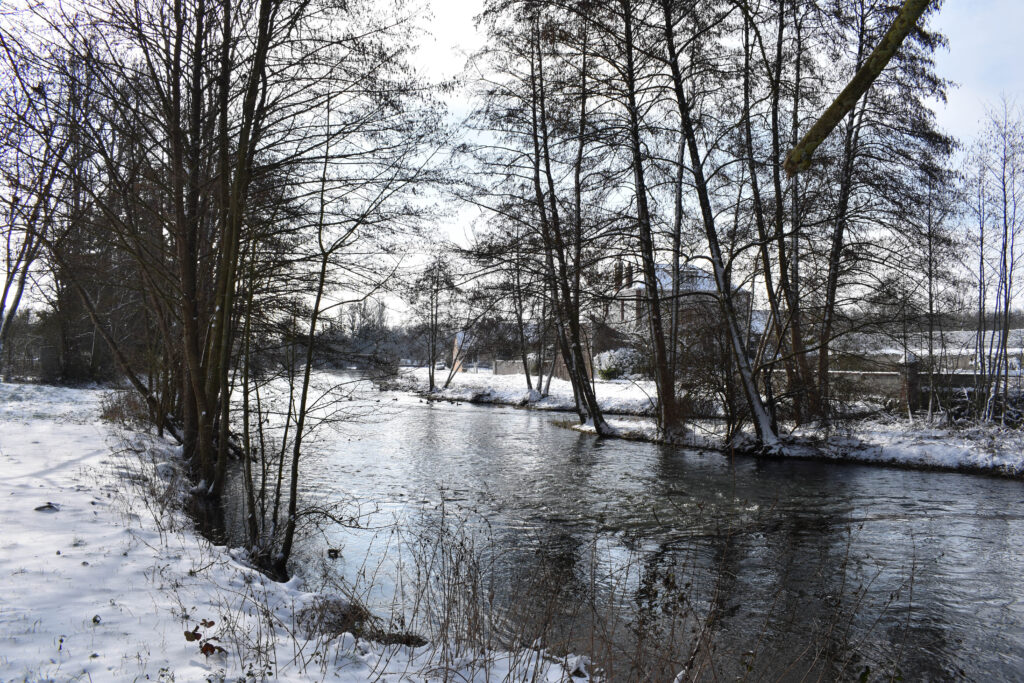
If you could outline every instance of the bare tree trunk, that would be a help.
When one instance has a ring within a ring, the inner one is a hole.
[[[655,259],[655,250],[648,201],[648,193],[640,144],[639,113],[637,106],[634,55],[633,14],[631,0],[621,0],[620,6],[623,14],[623,46],[625,54],[624,80],[628,121],[628,132],[637,210],[639,249],[645,284],[648,320],[655,365],[654,372],[659,401],[659,421],[663,438],[670,441],[678,439],[684,432],[683,422],[676,399],[675,382],[666,348],[659,281]]]
[[[671,376],[675,378],[678,372],[678,360],[681,304],[680,295],[680,279],[683,220],[683,183],[685,172],[685,140],[680,138],[676,162],[676,171],[673,181],[673,225],[671,238],[672,242],[672,286],[670,308],[670,328],[668,337],[669,369]]]
[[[250,435],[250,381],[251,359],[250,351],[251,335],[251,321],[253,310],[253,287],[249,286],[245,302],[245,324],[242,332],[243,358],[241,370],[242,374],[242,418],[243,476],[244,492],[246,500],[246,525],[249,547],[253,551],[259,554],[260,538],[258,522],[263,520],[258,519],[252,465],[252,456],[253,448]]]
[[[731,349],[753,419],[758,438],[763,448],[777,449],[780,444],[757,387],[756,381],[737,321],[731,286],[720,246],[702,161],[691,116],[689,102],[686,96],[675,41],[675,32],[669,0],[662,0],[665,35],[673,86],[680,117],[681,129],[689,151],[691,171],[699,201],[701,214],[712,262],[716,284],[719,292],[721,310],[729,334]]]
[[[852,191],[853,160],[857,137],[856,111],[850,113],[844,146],[842,176],[834,230],[828,260],[825,294],[818,348],[818,378],[819,390],[823,406],[822,416],[827,416],[828,406],[831,399],[831,391],[829,377],[829,350],[833,335],[836,303],[843,251],[845,246],[845,233],[850,196]]]
[[[984,188],[984,179],[985,169],[983,164],[979,164],[978,175],[978,185],[976,199],[977,203],[978,233],[979,242],[978,247],[978,273],[977,290],[978,302],[975,358],[976,366],[973,401],[975,406],[975,414],[979,416],[983,415],[984,409],[983,397],[987,396],[987,381],[988,365],[985,351],[986,335],[986,301],[987,293],[984,258],[985,252],[985,231],[987,219],[987,200]]]
[[[749,41],[749,18],[745,26],[744,103],[743,121],[748,169],[751,180],[751,188],[754,217],[759,239],[759,249],[771,317],[771,325],[775,338],[776,354],[781,355],[789,386],[794,394],[794,405],[797,421],[801,421],[803,400],[797,389],[801,383],[795,370],[792,356],[786,353],[785,346],[786,342],[783,318],[778,294],[775,287],[769,250],[771,239],[767,226],[754,154],[753,138],[751,120],[751,88],[752,66],[750,62],[750,52],[754,47]],[[785,271],[785,253],[780,253],[780,270]],[[791,301],[790,292],[784,287],[787,293],[786,302]],[[780,236],[782,231],[776,231],[776,237]]]
[[[534,21],[532,46],[534,51],[531,61],[531,94],[533,153],[533,177],[535,198],[544,245],[547,270],[552,293],[552,306],[559,345],[574,392],[581,421],[591,420],[597,433],[602,435],[610,432],[586,374],[586,366],[582,350],[579,310],[574,304],[571,281],[555,194],[555,186],[550,164],[543,56],[538,16]],[[546,184],[547,193],[542,185],[542,176]]]
[[[525,330],[524,315],[524,300],[521,273],[522,257],[520,241],[518,234],[515,245],[516,252],[515,265],[512,282],[513,292],[513,306],[515,317],[518,344],[528,392],[533,393],[533,387],[528,358],[528,350]],[[494,371],[498,370],[495,362]]]
[[[299,466],[308,407],[308,396],[313,360],[316,328],[320,312],[320,308],[325,286],[330,252],[324,252],[321,256],[321,264],[314,303],[311,311],[307,345],[306,346],[300,395],[295,420],[295,434],[293,438],[290,470],[288,511],[285,526],[285,534],[280,551],[274,561],[274,571],[282,580],[288,576],[287,565],[293,546],[297,520]]]
[[[849,112],[844,139],[839,195],[829,257],[825,288],[825,294],[818,348],[818,380],[819,394],[822,404],[822,416],[827,418],[831,396],[829,372],[829,351],[834,329],[836,300],[843,253],[845,246],[845,232],[847,225],[850,199],[853,189],[853,173],[859,138],[863,107],[859,111],[854,105]],[[859,20],[858,33],[857,64],[859,69],[864,51],[866,36],[865,20],[862,15]]]
[[[276,11],[274,0],[260,0],[255,50],[240,111],[241,125],[234,155],[235,163],[229,189],[225,189],[223,198],[227,203],[222,208],[222,225],[220,247],[218,251],[218,286],[213,324],[208,349],[211,362],[206,381],[209,404],[214,404],[218,395],[223,405],[229,404],[230,390],[228,379],[233,332],[232,326],[237,285],[242,225],[244,220],[261,113],[260,91],[265,85],[265,72],[270,45],[273,16]],[[214,482],[210,492],[219,495],[226,476],[229,411],[225,408],[221,414],[219,439]],[[225,34],[221,69],[225,87],[221,88],[221,107],[228,107],[226,85],[230,70],[231,2],[227,1],[225,15]],[[228,163],[228,151],[221,145],[221,164]],[[226,174],[221,178],[224,185],[229,184]],[[222,134],[227,127],[221,123]]]

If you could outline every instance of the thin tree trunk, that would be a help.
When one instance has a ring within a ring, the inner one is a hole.
[[[566,262],[566,251],[555,198],[554,178],[551,171],[548,144],[543,57],[538,16],[534,21],[533,54],[531,61],[533,164],[534,191],[545,249],[546,266],[552,293],[552,308],[554,313],[557,339],[576,399],[578,413],[582,422],[591,421],[597,433],[603,435],[610,431],[604,419],[590,383],[585,377],[585,365],[580,340],[579,309],[574,307],[570,276]],[[542,186],[542,175],[547,184],[547,197]]]
[[[859,112],[856,107],[850,109],[844,140],[839,195],[832,241],[828,259],[825,294],[818,348],[818,383],[822,416],[827,418],[831,396],[829,372],[829,351],[834,329],[835,308],[844,248],[850,198],[853,190],[853,173],[858,144],[863,107]],[[865,47],[866,34],[865,18],[861,16],[858,32],[857,65],[859,69]]]
[[[785,353],[785,331],[778,293],[775,288],[769,249],[771,237],[768,233],[754,153],[751,117],[751,84],[752,68],[749,57],[752,47],[749,43],[749,18],[745,27],[744,107],[743,121],[748,169],[751,180],[751,189],[754,217],[759,239],[759,251],[764,273],[765,285],[771,316],[771,326],[776,340],[776,353],[782,357],[789,387],[793,390],[795,411],[797,422],[802,420],[802,399],[795,389],[800,385],[791,355]],[[780,253],[780,269],[785,270],[785,253]],[[774,413],[774,405],[769,405],[769,409]],[[787,303],[791,297],[787,294]]]
[[[659,399],[659,420],[663,437],[670,442],[682,436],[684,427],[676,400],[675,385],[667,352],[662,317],[660,286],[655,259],[655,250],[648,201],[648,193],[640,144],[639,115],[636,99],[633,24],[631,0],[622,0],[621,5],[623,16],[625,63],[625,85],[627,112],[629,121],[629,138],[637,212],[639,248],[645,283],[649,327],[654,355],[656,387]]]
[[[728,330],[733,357],[742,382],[759,441],[764,448],[778,449],[779,441],[758,390],[756,382],[737,322],[737,316],[733,302],[731,286],[719,243],[715,221],[696,136],[691,117],[689,101],[685,93],[675,42],[674,27],[671,17],[671,5],[669,0],[662,0],[664,28],[674,91],[679,111],[682,132],[690,153],[690,165],[699,202],[717,287],[719,291],[722,314]]]

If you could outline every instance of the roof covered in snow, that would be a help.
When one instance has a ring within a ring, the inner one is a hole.
[[[681,294],[704,293],[713,294],[717,292],[717,287],[713,273],[689,264],[682,264],[679,269],[679,287]],[[659,286],[659,291],[670,292],[672,288],[672,267],[668,264],[656,264],[656,270]],[[646,289],[642,272],[638,269],[633,271],[633,280],[631,285],[624,285],[623,289],[642,291]]]

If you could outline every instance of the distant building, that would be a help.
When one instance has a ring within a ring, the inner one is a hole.
[[[581,338],[587,375],[593,377],[593,356],[613,350],[630,347],[639,349],[649,335],[647,290],[639,270],[634,264],[620,260],[614,264],[610,279],[606,277],[604,290],[598,290],[589,307],[581,312]],[[697,349],[720,348],[724,329],[717,285],[713,274],[690,264],[680,266],[678,277],[678,298],[672,299],[673,282],[671,265],[659,264],[656,269],[665,333],[669,332],[674,305],[678,316],[680,345],[696,353]],[[767,319],[763,312],[751,311],[752,295],[747,288],[733,288],[733,301],[740,318],[741,329],[750,330],[749,348],[752,354],[756,349]],[[553,354],[547,357],[545,364],[552,363],[545,371],[563,379],[569,379],[558,346],[551,343]],[[522,360],[495,360],[495,374],[512,374],[522,372]],[[530,359],[531,372],[537,373],[536,358]],[[452,353],[454,358],[459,348],[458,340]],[[533,330],[526,335],[532,339],[538,332]]]
[[[676,308],[682,331],[689,333],[715,329],[722,318],[717,285],[713,274],[689,264],[680,265],[678,276],[678,297],[673,301],[673,282],[671,265],[657,264],[656,269],[659,294],[663,309],[663,320],[667,326],[672,317],[672,306]],[[617,261],[613,271],[613,287],[604,305],[603,322],[617,333],[629,336],[646,334],[648,302],[647,288],[642,276],[638,276],[632,264]],[[749,290],[742,288],[733,288],[733,302],[743,327],[749,325],[757,334],[763,329],[763,316],[757,315],[751,310],[752,296]]]

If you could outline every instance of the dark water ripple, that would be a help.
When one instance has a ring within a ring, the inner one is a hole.
[[[587,624],[637,624],[654,613],[667,620],[667,596],[685,595],[693,615],[713,610],[714,654],[707,657],[698,678],[746,676],[752,680],[857,678],[870,668],[869,680],[898,673],[906,680],[1019,680],[1024,678],[1024,492],[1022,482],[979,476],[809,462],[757,461],[628,441],[602,440],[554,426],[552,414],[497,407],[422,403],[405,396],[376,394],[384,399],[376,416],[326,435],[305,463],[304,496],[318,500],[353,498],[377,504],[369,524],[379,527],[397,519],[411,535],[435,527],[443,501],[445,514],[464,513],[488,540],[481,547],[496,578],[498,606],[548,598],[523,596],[522,578],[542,576],[558,607],[554,622],[572,647],[584,649],[579,604],[587,604]],[[368,565],[393,569],[394,545],[385,545],[381,532],[334,530],[303,545],[295,556],[298,567],[321,560],[327,545],[344,548],[332,570],[354,582]],[[636,648],[634,628],[620,627],[614,636],[624,653]],[[684,662],[694,636],[662,645],[682,649],[673,659]],[[633,672],[622,662],[622,680],[639,677]],[[389,600],[386,580],[377,597]]]

